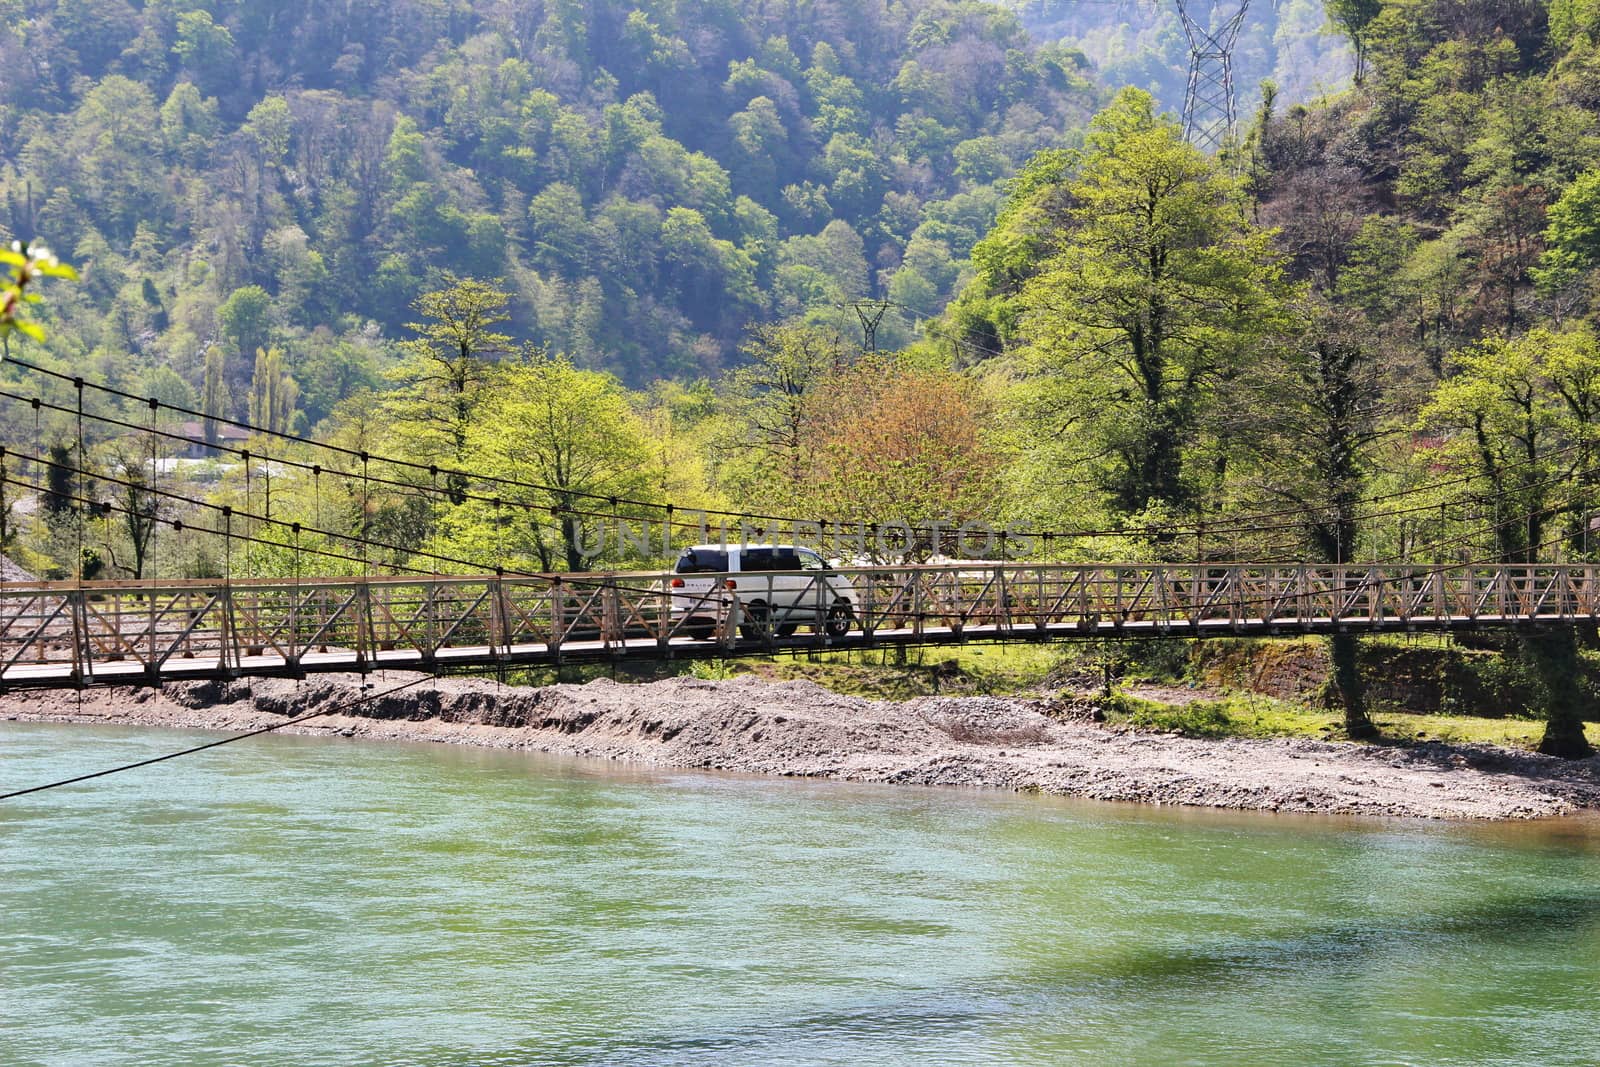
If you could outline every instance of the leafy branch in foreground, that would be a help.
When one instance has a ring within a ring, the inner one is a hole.
[[[62,263],[46,246],[14,241],[8,249],[0,250],[0,264],[6,269],[0,291],[0,339],[8,342],[12,332],[18,332],[36,341],[44,341],[45,333],[41,325],[23,316],[27,305],[37,303],[41,299],[36,291],[28,291],[39,279],[52,278],[77,279],[78,275],[72,267]]]

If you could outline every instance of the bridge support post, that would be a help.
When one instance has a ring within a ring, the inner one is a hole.
[[[619,603],[619,592],[615,580],[608,579],[602,583],[600,590],[601,606],[601,636],[602,646],[609,651],[614,651],[617,644],[623,638],[621,622],[622,615]]]
[[[1006,569],[1002,566],[996,566],[994,573],[995,622],[997,632],[1009,633],[1011,629],[1010,600],[1006,578]]]
[[[372,657],[374,629],[371,608],[371,590],[368,582],[359,579],[355,589],[356,627],[356,651],[355,664],[364,674]]]
[[[424,637],[425,647],[419,650],[422,654],[420,657],[425,665],[435,662],[439,646],[438,609],[437,601],[439,586],[438,578],[430,578],[424,586]]]
[[[73,633],[73,676],[80,686],[85,685],[93,678],[93,652],[88,630],[87,605],[87,593],[80,587],[68,595]]]
[[[720,643],[725,650],[731,651],[734,647],[742,620],[742,609],[741,600],[736,596],[732,596],[729,601],[726,609],[722,614],[723,619],[721,632],[719,636]]]
[[[873,641],[877,626],[875,613],[876,607],[875,603],[877,586],[876,575],[869,572],[865,577],[865,586],[862,615],[862,631],[864,642],[870,645]]]
[[[491,653],[497,659],[503,656],[509,657],[513,639],[513,631],[508,591],[503,576],[497,576],[492,581],[491,593],[490,624]]]
[[[239,662],[236,646],[236,620],[234,616],[234,600],[231,582],[225,580],[218,595],[219,626],[218,671],[225,677],[232,677]]]
[[[670,578],[662,577],[659,581],[660,589],[658,606],[654,615],[658,653],[664,658],[670,658],[670,637],[673,629],[672,610],[672,598],[670,590]]]
[[[551,627],[549,649],[554,664],[559,666],[562,659],[563,632],[565,625],[565,598],[562,580],[556,576],[549,585]],[[499,587],[499,580],[496,578],[496,586]]]

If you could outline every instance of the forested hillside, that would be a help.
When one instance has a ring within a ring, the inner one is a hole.
[[[1029,165],[992,232],[973,250],[976,275],[942,326],[961,357],[975,363],[1006,415],[1012,513],[1050,526],[1105,525],[1131,535],[1113,551],[1171,557],[1203,552],[1241,559],[1524,564],[1597,559],[1600,498],[1600,345],[1594,322],[1600,290],[1600,6],[1589,0],[1391,0],[1338,3],[1331,7],[1361,58],[1356,88],[1320,105],[1286,107],[1266,93],[1245,143],[1219,162],[1182,147],[1144,94],[1127,90],[1095,122],[1086,153],[1044,152]],[[1594,710],[1594,694],[1580,692],[1570,631],[1516,641],[1530,672],[1531,702],[1553,718],[1546,750],[1586,754],[1579,721]],[[1335,677],[1354,678],[1354,637],[1336,637]]]
[[[655,377],[711,375],[729,363],[747,326],[887,293],[922,315],[936,314],[957,282],[969,247],[994,219],[1000,181],[1038,149],[1070,140],[1100,100],[1075,52],[1032,45],[1012,13],[972,0],[807,3],[425,0],[312,4],[287,0],[0,0],[0,236],[43,236],[84,271],[85,287],[64,297],[54,352],[127,378],[163,365],[198,389],[208,351],[219,349],[230,411],[243,415],[257,347],[279,344],[301,387],[306,423],[315,425],[352,381],[376,381],[372,349],[381,337],[402,337],[410,303],[448,272],[507,281],[515,333],[641,385]]]
[[[1133,233],[1138,241],[1162,239],[1201,257],[1188,265],[1176,256],[1159,272],[1099,257],[1082,270],[1072,260],[1131,207],[1124,187],[1100,188],[1082,155],[1046,152],[1032,162],[994,229],[976,248],[977,279],[956,302],[944,327],[969,361],[1004,354],[991,365],[1035,405],[1044,391],[1096,389],[1092,415],[1105,433],[1044,434],[1053,465],[1074,454],[1103,467],[1100,488],[1080,480],[1076,498],[1060,497],[1054,514],[1089,508],[1108,517],[1150,507],[1216,510],[1287,491],[1262,469],[1257,412],[1284,404],[1285,394],[1260,393],[1261,373],[1287,351],[1334,341],[1360,354],[1368,474],[1397,483],[1477,457],[1462,376],[1532,359],[1540,403],[1579,405],[1573,417],[1588,419],[1574,385],[1540,364],[1555,338],[1588,354],[1600,254],[1594,235],[1600,185],[1600,63],[1595,48],[1600,6],[1577,2],[1392,0],[1381,4],[1334,4],[1363,55],[1364,78],[1353,91],[1311,107],[1263,101],[1244,145],[1227,166],[1196,174],[1195,203],[1184,203],[1182,182],[1154,206],[1174,211],[1171,234]],[[1060,364],[1076,347],[1114,353],[1152,310],[1135,297],[1155,297],[1171,331],[1189,308],[1209,336],[1185,332],[1162,366],[1121,366],[1114,360]],[[1131,132],[1101,138],[1101,152],[1139,173],[1165,159],[1178,166],[1184,154],[1151,132],[1126,100],[1118,113]],[[1196,284],[1239,306],[1274,286],[1282,322],[1257,313],[1233,322]],[[1444,520],[1421,515],[1365,534],[1397,545]],[[1179,468],[1138,469],[1150,442],[1192,458]],[[1228,202],[1241,214],[1208,215],[1198,207]],[[1134,479],[1140,490],[1111,489],[1118,477]],[[1113,313],[1102,303],[1109,295],[1128,302]],[[1181,396],[1163,392],[1163,379],[1186,390]],[[1232,263],[1232,279],[1216,274],[1219,263]],[[1087,204],[1108,197],[1098,214]],[[1493,450],[1512,447],[1496,435]]]

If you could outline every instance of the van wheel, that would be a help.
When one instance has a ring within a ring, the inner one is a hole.
[[[696,641],[703,641],[710,640],[714,635],[714,627],[709,625],[697,624],[685,628],[684,632],[689,639]]]
[[[743,613],[744,618],[740,625],[740,634],[747,639],[761,639],[765,637],[768,631],[770,618],[768,608],[764,602],[757,601],[745,606]]]
[[[847,602],[837,602],[829,608],[824,625],[825,634],[832,639],[842,637],[849,633],[853,620],[853,611]]]

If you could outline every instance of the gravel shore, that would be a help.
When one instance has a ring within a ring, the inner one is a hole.
[[[294,732],[352,737],[471,744],[657,765],[876,782],[1034,791],[1093,799],[1274,811],[1461,819],[1519,819],[1562,815],[1600,807],[1600,758],[1573,763],[1486,746],[1433,743],[1403,747],[1368,746],[1294,739],[1205,741],[1107,728],[1063,708],[998,697],[934,697],[889,703],[842,696],[807,682],[775,683],[744,676],[726,682],[679,678],[639,686],[608,681],[517,689],[479,680],[431,680],[365,705],[359,714],[336,714],[288,728]],[[0,719],[241,730],[338,705],[360,694],[360,677],[326,676],[303,681],[275,680],[174,685],[165,690],[15,693],[0,699]],[[409,679],[392,672],[369,679],[377,692]]]

